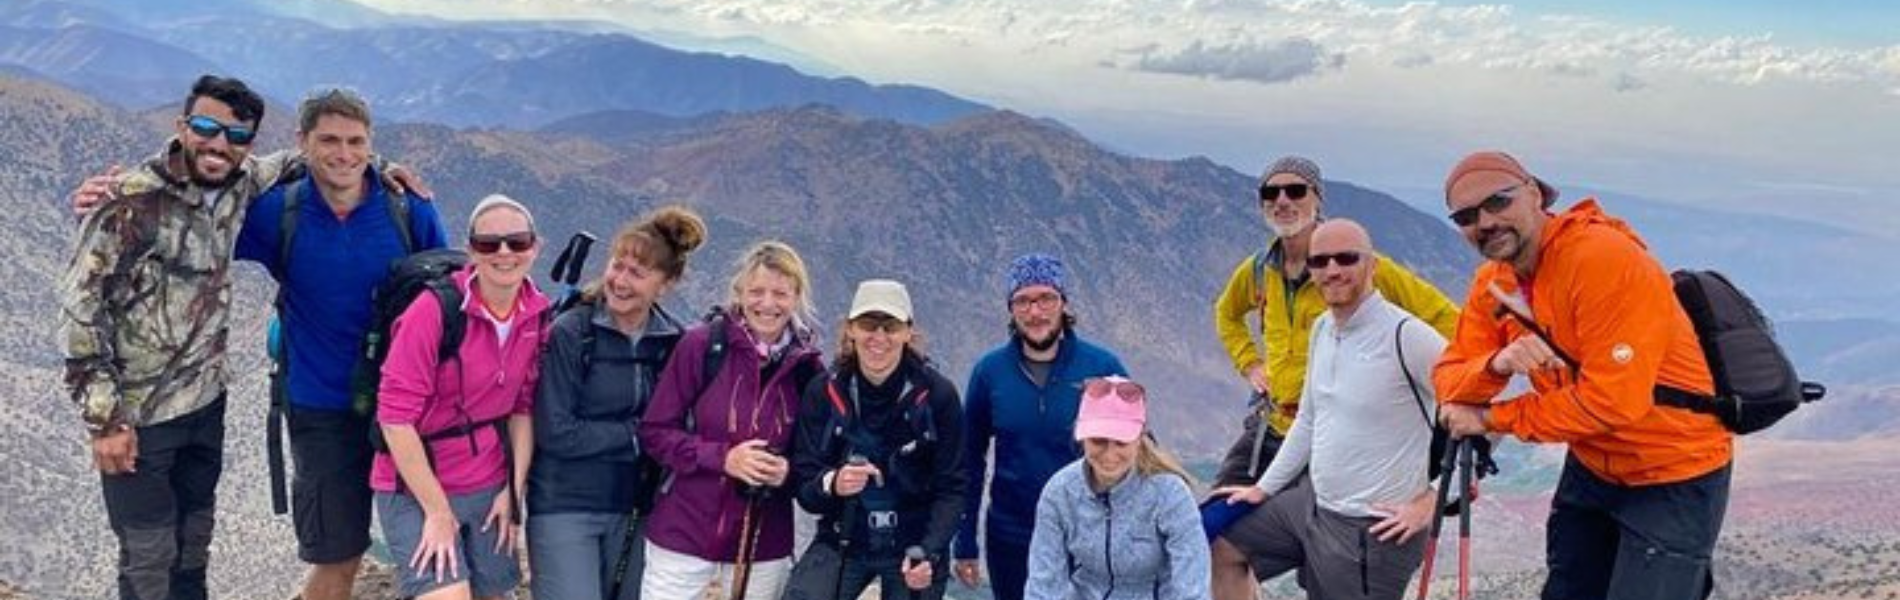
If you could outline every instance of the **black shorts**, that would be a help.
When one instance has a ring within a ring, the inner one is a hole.
[[[301,560],[313,564],[335,563],[359,557],[369,548],[372,505],[369,478],[373,455],[367,438],[372,421],[349,410],[333,411],[291,407],[287,412],[293,471],[291,487],[292,511]]]

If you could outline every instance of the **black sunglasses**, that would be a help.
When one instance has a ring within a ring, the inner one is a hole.
[[[871,334],[881,330],[887,334],[896,335],[910,328],[909,323],[888,315],[876,314],[867,314],[851,320],[852,327],[862,333]]]
[[[1259,200],[1264,203],[1273,201],[1282,196],[1289,200],[1299,200],[1305,198],[1310,188],[1309,184],[1301,183],[1291,184],[1264,184],[1259,187]]]
[[[1324,268],[1330,263],[1336,264],[1342,267],[1351,267],[1357,265],[1363,257],[1360,253],[1353,251],[1345,251],[1337,253],[1321,254],[1314,254],[1307,256],[1305,264],[1310,271]]]
[[[475,253],[484,254],[496,253],[505,245],[512,251],[516,253],[524,253],[534,248],[537,242],[535,233],[531,231],[524,231],[506,234],[471,234],[468,239],[469,249]]]
[[[1510,207],[1515,201],[1516,191],[1524,185],[1520,183],[1500,190],[1488,196],[1478,203],[1452,212],[1449,216],[1450,220],[1460,227],[1469,227],[1474,225],[1478,222],[1480,208],[1486,213],[1496,215]]]
[[[229,125],[222,123],[215,119],[204,115],[191,115],[186,120],[187,127],[197,136],[208,139],[214,138],[222,134],[228,142],[234,145],[248,145],[255,139],[256,133],[253,129],[239,125]]]

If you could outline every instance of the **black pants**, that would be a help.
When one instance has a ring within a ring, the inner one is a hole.
[[[1679,600],[1707,598],[1713,589],[1711,558],[1726,511],[1730,481],[1730,466],[1682,482],[1636,487],[1617,485],[1596,477],[1571,456],[1567,460],[1553,500],[1548,522],[1547,561],[1549,576],[1541,594],[1544,600]]]
[[[222,398],[202,409],[163,423],[137,428],[138,453],[133,474],[101,475],[104,501],[110,525],[120,545],[117,581],[121,600],[202,600],[207,598],[206,569],[214,522],[215,489],[222,470],[225,402]]]
[[[836,540],[821,536],[810,545],[793,569],[788,581],[785,600],[829,600],[835,598],[859,598],[872,581],[878,581],[880,586],[880,600],[937,600],[944,596],[949,570],[947,561],[932,563],[933,575],[931,587],[912,592],[904,582],[901,567],[902,558],[897,556],[866,557],[855,551],[849,561],[844,561]]]

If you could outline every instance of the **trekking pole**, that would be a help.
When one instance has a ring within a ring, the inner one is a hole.
[[[1459,518],[1460,522],[1458,600],[1466,600],[1469,596],[1469,575],[1471,502],[1477,491],[1477,484],[1474,475],[1474,444],[1469,441],[1464,441],[1458,445],[1458,467],[1464,490],[1459,499],[1460,511]]]
[[[844,499],[839,524],[839,561],[838,574],[834,581],[834,591],[831,598],[842,598],[843,582],[851,552],[851,536],[855,517],[852,509],[857,506],[857,495]],[[870,463],[864,455],[854,453],[846,460],[846,466],[863,466]],[[834,475],[834,490],[836,485],[835,478],[839,475]]]
[[[639,513],[638,509],[629,512],[628,520],[624,533],[624,537],[614,570],[609,593],[605,600],[618,600],[624,585],[629,568],[634,547]]]
[[[753,554],[756,542],[756,530],[759,526],[755,522],[759,495],[763,494],[755,488],[747,488],[742,491],[746,496],[739,533],[740,537],[733,578],[733,588],[730,596],[731,600],[742,600],[746,597]]]
[[[1434,517],[1428,536],[1426,551],[1421,571],[1418,599],[1423,600],[1427,598],[1443,522],[1446,515],[1445,507],[1448,499],[1453,477],[1455,457],[1463,439],[1451,439],[1444,455],[1440,459],[1441,463],[1436,502],[1433,507]]]
[[[579,231],[572,235],[552,267],[550,275],[553,281],[562,285],[563,289],[555,304],[555,312],[557,313],[570,307],[578,301],[579,293],[578,284],[582,276],[586,260],[593,244],[597,239],[594,235],[586,231]]]

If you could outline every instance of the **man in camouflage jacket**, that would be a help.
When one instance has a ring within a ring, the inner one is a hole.
[[[248,153],[265,108],[261,98],[238,80],[206,76],[196,82],[175,125],[176,133],[159,154],[122,177],[111,200],[85,216],[63,286],[61,325],[66,348],[66,381],[91,433],[94,463],[100,471],[108,518],[120,545],[118,588],[121,599],[206,598],[205,573],[214,520],[214,492],[222,467],[225,360],[228,333],[231,249],[248,202],[277,177],[281,162],[254,160]]]

